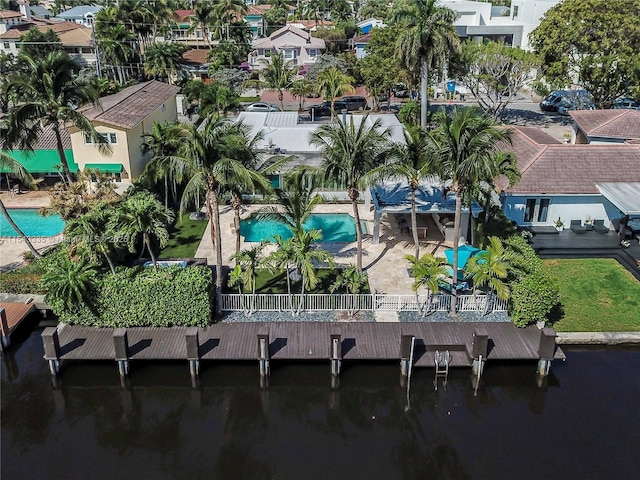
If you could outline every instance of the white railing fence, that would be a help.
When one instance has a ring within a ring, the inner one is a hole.
[[[380,294],[304,294],[294,294],[290,296],[286,294],[222,294],[221,311],[287,311],[293,309],[297,310],[302,300],[301,311],[355,310],[362,311],[419,311],[419,305],[430,311],[446,311],[450,310],[451,294],[421,295],[416,300],[416,295]],[[457,311],[507,311],[509,303],[494,296],[482,295],[459,295],[457,305]]]

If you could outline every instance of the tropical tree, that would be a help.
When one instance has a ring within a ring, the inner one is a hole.
[[[318,89],[325,100],[331,100],[331,109],[334,109],[336,97],[344,95],[347,92],[355,92],[353,85],[354,79],[334,66],[328,69],[321,72],[318,76]]]
[[[237,267],[240,267],[239,281],[242,283],[244,290],[251,289],[252,301],[248,311],[248,316],[255,312],[255,307],[256,277],[258,268],[261,267],[265,260],[263,253],[266,243],[261,243],[248,249],[242,250],[232,256],[238,264],[234,271],[237,271]],[[231,287],[237,280],[237,273],[229,281]]]
[[[496,123],[479,109],[480,108],[456,108],[450,116],[443,112],[438,112],[434,119],[437,126],[430,135],[440,167],[441,177],[452,181],[451,189],[455,194],[456,201],[454,225],[453,265],[451,315],[456,316],[457,299],[458,247],[463,198],[470,194],[475,183],[480,179],[488,179],[497,177],[495,158],[495,154],[504,143],[510,142],[510,130],[497,127]]]
[[[295,314],[294,310],[292,296],[291,279],[292,267],[295,268],[292,238],[285,239],[279,235],[274,235],[273,242],[276,246],[276,248],[267,258],[265,262],[273,273],[284,271],[287,284],[287,291],[289,303],[289,308],[292,314]]]
[[[258,61],[263,64],[264,68],[261,72],[263,79],[261,82],[257,82],[258,85],[262,85],[277,90],[281,108],[284,111],[284,106],[283,99],[285,90],[291,87],[297,73],[297,67],[293,60],[285,60],[283,52],[274,53],[269,59],[259,59]],[[255,84],[255,81],[248,83]]]
[[[180,206],[181,213],[204,192],[207,213],[210,219],[210,235],[216,251],[216,283],[217,309],[220,309],[221,289],[223,284],[222,261],[222,250],[220,228],[219,195],[223,193],[225,186],[240,185],[250,188],[264,181],[262,176],[247,168],[241,159],[250,154],[248,150],[251,143],[246,126],[230,122],[226,119],[217,119],[209,118],[203,128],[189,127],[188,136],[184,143],[183,147],[173,159],[174,164],[173,171],[185,171],[185,178],[189,178],[184,190]]]
[[[640,48],[640,0],[565,0],[557,3],[545,13],[536,29],[531,33],[530,42],[535,52],[540,55],[543,75],[548,84],[555,88],[560,88],[577,83],[592,93],[597,108],[608,108],[618,96],[630,93],[633,87],[637,96],[640,92],[640,59],[638,55]]]
[[[217,17],[214,4],[211,2],[198,2],[194,7],[194,11],[192,17],[192,24],[187,32],[191,33],[198,28],[201,30],[206,42],[208,48],[211,48],[211,44],[209,28],[213,26],[217,21]]]
[[[459,38],[453,25],[457,17],[454,11],[446,7],[440,6],[438,0],[409,0],[393,13],[393,22],[400,24],[399,33],[396,41],[397,55],[408,69],[414,69],[418,64],[420,68],[421,88],[421,126],[426,128],[427,122],[429,69],[441,69],[450,51],[457,51],[459,47]]]
[[[305,78],[293,81],[292,84],[291,91],[292,95],[299,98],[299,109],[301,110],[304,108],[306,99],[312,94],[316,93],[317,89],[315,83]]]
[[[0,169],[9,172],[23,182],[31,184],[33,179],[28,171],[19,162],[3,152],[0,152]],[[40,258],[41,254],[37,251],[29,239],[11,217],[4,203],[0,200],[0,210],[7,221],[22,240],[27,246],[35,258]]]
[[[95,34],[97,42],[97,47],[98,65],[102,71],[111,72],[110,76],[115,80],[116,78],[122,84],[126,83],[129,76],[126,66],[130,64],[137,56],[137,44],[135,34],[129,30],[126,26],[118,21],[116,15],[115,20],[107,14],[113,7],[108,7],[98,12],[96,17],[95,30]]]
[[[507,280],[511,273],[515,272],[514,261],[515,252],[510,249],[505,249],[501,241],[498,237],[493,236],[489,238],[489,243],[485,250],[482,251],[470,258],[465,267],[466,272],[472,276],[474,285],[477,289],[488,285],[489,291],[489,297],[485,305],[485,314],[489,312],[493,293],[499,298],[506,301],[510,295],[510,290]]]
[[[351,300],[351,307],[349,310],[349,316],[353,317],[355,313],[355,307],[356,303],[355,296],[367,288],[369,286],[367,273],[358,270],[356,266],[351,265],[343,269],[342,269],[330,287],[330,292],[332,293],[344,289],[352,295]]]
[[[168,83],[172,84],[172,76],[176,75],[180,72],[181,68],[182,55],[187,47],[178,43],[163,42],[150,45],[145,51],[144,56],[144,70],[145,74],[163,80],[168,80]]]
[[[35,59],[44,57],[49,53],[55,51],[62,51],[63,47],[57,34],[51,29],[42,32],[36,27],[31,27],[27,32],[20,37],[20,49],[21,53],[25,54]]]
[[[170,239],[166,224],[174,220],[174,215],[172,211],[167,209],[149,192],[143,191],[129,197],[121,203],[114,221],[114,228],[127,238],[130,251],[134,251],[140,237],[142,237],[144,247],[149,251],[154,267],[157,268],[157,259],[153,252],[152,239],[157,240],[160,248],[164,248]]]
[[[7,121],[5,144],[10,148],[16,147],[30,149],[45,128],[51,128],[55,136],[57,148],[64,178],[70,184],[73,180],[62,142],[61,129],[71,125],[90,137],[103,154],[112,151],[107,142],[96,130],[92,123],[78,108],[88,103],[98,106],[100,102],[89,78],[76,75],[77,64],[64,52],[52,52],[39,61],[27,56],[21,57],[24,65],[23,71],[11,79],[7,87],[8,91],[16,95],[17,101],[10,109]]]
[[[371,178],[366,176],[373,168],[383,163],[387,157],[389,150],[389,141],[390,131],[382,128],[380,120],[373,122],[372,126],[368,127],[367,116],[361,119],[359,125],[355,126],[353,116],[344,122],[339,118],[335,118],[331,124],[322,124],[311,136],[311,143],[320,147],[324,158],[323,169],[326,180],[335,181],[339,184],[345,185],[348,191],[348,196],[352,204],[356,227],[357,245],[357,269],[362,272],[362,230],[358,208],[358,201],[361,189],[366,187]]]
[[[414,279],[412,288],[416,295],[416,301],[422,317],[429,313],[429,307],[434,292],[438,291],[438,279],[447,275],[449,271],[449,267],[446,260],[441,257],[436,257],[432,254],[428,253],[419,258],[411,255],[404,257],[411,263],[411,273]],[[420,287],[425,287],[428,291],[428,298],[424,306],[419,301],[419,296],[418,292]]]
[[[215,19],[214,25],[214,35],[221,40],[224,37],[229,38],[230,34],[229,29],[230,25],[243,20],[244,16],[247,12],[248,8],[243,0],[216,0],[212,1],[213,15]]]
[[[176,182],[182,182],[182,171],[172,171],[173,164],[172,159],[177,153],[181,147],[183,142],[187,137],[189,132],[185,125],[178,122],[154,122],[150,131],[142,134],[143,141],[141,145],[141,150],[144,155],[149,155],[150,159],[145,168],[145,174],[155,181],[163,177],[164,181],[164,207],[168,208],[169,191],[172,190],[175,200],[177,197],[176,188]],[[169,179],[171,179],[173,184],[173,188],[169,188]]]
[[[65,227],[66,241],[76,248],[80,248],[88,254],[88,258],[91,263],[95,264],[99,263],[99,254],[102,254],[106,260],[112,273],[115,274],[115,266],[112,255],[117,237],[113,222],[114,208],[106,203],[100,203],[93,208],[90,212],[68,222]]]
[[[92,306],[91,298],[97,286],[97,279],[95,267],[90,263],[83,260],[77,261],[61,254],[56,260],[48,264],[41,281],[46,293],[45,300],[54,306],[54,309],[72,311],[78,304],[85,303],[91,310]]]
[[[404,132],[404,142],[395,143],[389,153],[391,159],[390,163],[375,168],[368,174],[374,178],[401,178],[406,180],[410,189],[411,211],[411,221],[413,237],[415,248],[415,258],[420,258],[419,253],[420,248],[417,228],[416,193],[420,186],[421,181],[432,178],[438,173],[438,159],[434,153],[429,137],[424,130],[418,127],[408,127]]]
[[[291,243],[291,259],[301,277],[301,289],[299,302],[297,312],[298,315],[303,307],[305,290],[312,290],[318,285],[317,267],[322,264],[328,264],[329,268],[333,268],[334,264],[331,253],[314,244],[322,239],[322,234],[320,230],[314,229],[307,230],[301,229],[295,231]]]

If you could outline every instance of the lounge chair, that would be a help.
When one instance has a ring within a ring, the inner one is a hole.
[[[571,220],[570,223],[570,230],[575,233],[577,234],[581,234],[586,233],[587,229],[583,225],[582,227],[581,220]]]
[[[593,226],[594,230],[598,233],[605,234],[609,232],[609,228],[608,227],[604,225],[604,220],[594,220]]]

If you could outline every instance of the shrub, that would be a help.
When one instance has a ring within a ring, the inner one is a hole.
[[[543,266],[530,274],[521,276],[517,281],[512,284],[511,298],[512,302],[512,309],[511,316],[515,325],[521,327],[540,321],[546,320],[547,316],[557,304],[559,300],[559,286],[557,281],[546,268]]]
[[[24,269],[14,271],[0,274],[0,292],[3,292],[17,294],[26,294],[30,293],[37,294],[44,294],[45,292],[40,283],[43,272],[23,271]]]
[[[59,301],[51,305],[54,311],[63,322],[96,327],[131,327],[154,326],[160,327],[183,326],[206,326],[211,319],[212,305],[212,275],[209,267],[167,267],[156,269],[139,267],[135,268],[118,269],[116,274],[106,274],[100,278],[91,306],[81,304],[68,311]]]

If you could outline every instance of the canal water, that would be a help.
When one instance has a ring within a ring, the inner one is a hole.
[[[398,364],[345,366],[337,391],[330,388],[329,365],[274,365],[269,389],[259,389],[257,365],[204,365],[200,388],[192,390],[186,363],[157,365],[133,364],[128,389],[121,388],[115,364],[66,365],[58,389],[53,387],[43,356],[40,334],[37,330],[2,358],[1,478],[5,480],[74,479],[381,479],[640,479],[640,348],[566,348],[567,362],[554,362],[550,378],[538,386],[533,363],[488,366],[475,395],[470,369],[452,371],[446,384],[434,388],[433,370],[415,370],[408,398],[399,384]]]

